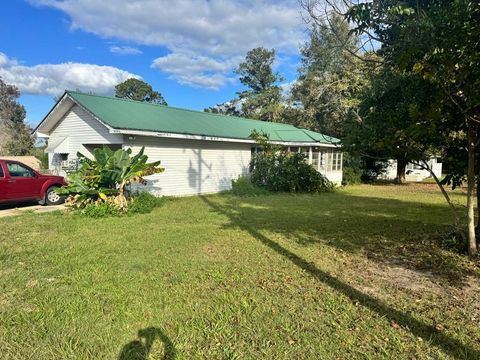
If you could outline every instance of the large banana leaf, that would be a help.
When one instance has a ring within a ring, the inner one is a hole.
[[[135,155],[131,157],[132,149],[119,149],[114,151],[104,145],[102,148],[96,148],[93,153],[93,159],[90,159],[80,153],[77,154],[80,160],[80,164],[78,172],[70,175],[69,184],[58,192],[62,194],[80,194],[99,198],[99,194],[108,195],[123,193],[125,186],[133,182],[145,183],[143,177],[154,174],[163,172],[164,168],[160,167],[160,161],[148,163],[148,156],[144,154],[144,147]]]

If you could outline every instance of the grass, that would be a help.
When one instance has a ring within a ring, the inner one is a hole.
[[[226,195],[172,199],[150,214],[119,218],[90,219],[69,214],[29,214],[0,220],[0,346],[2,359],[255,359],[480,359],[480,285],[478,268],[466,258],[443,250],[431,243],[437,234],[449,230],[450,212],[433,186],[420,184],[412,186],[355,186],[320,195],[272,195],[250,198],[242,198]],[[463,205],[464,194],[454,192],[453,200]]]

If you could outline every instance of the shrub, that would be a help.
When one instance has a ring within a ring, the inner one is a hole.
[[[361,178],[362,182],[366,183],[370,183],[375,181],[385,172],[388,165],[386,161],[377,161],[373,159],[365,158],[363,166],[363,172]]]
[[[343,174],[342,185],[351,185],[360,184],[362,181],[362,175],[364,171],[364,164],[363,160],[360,156],[356,156],[349,153],[345,152],[343,156]]]
[[[118,207],[108,202],[96,203],[98,202],[93,202],[85,205],[82,209],[78,209],[81,215],[92,218],[100,218],[108,216],[118,216],[122,214]]]
[[[141,192],[141,193],[131,198],[130,203],[128,209],[128,213],[135,214],[144,214],[149,213],[155,208],[160,206],[164,202],[163,198],[159,198],[147,192]]]
[[[109,216],[117,216],[150,213],[153,209],[162,205],[164,201],[164,198],[159,198],[147,192],[142,192],[140,194],[130,197],[126,208],[116,203],[114,197],[108,197],[104,199],[90,200],[86,200],[82,202],[82,206],[78,206],[78,202],[73,202],[72,208],[81,215],[93,218],[99,218]]]
[[[307,163],[305,155],[300,153],[288,153],[279,151],[267,152],[255,155],[252,159],[251,168],[252,169],[251,178],[252,183],[269,191],[276,192],[323,192],[333,190],[334,186],[328,179],[317,171]]]
[[[362,177],[363,171],[361,168],[355,167],[344,166],[343,169],[343,177],[342,184],[345,185],[351,185],[360,184],[362,181]]]
[[[232,189],[231,191],[234,195],[242,197],[253,197],[257,196],[268,195],[269,191],[263,188],[257,186],[252,183],[249,177],[243,176],[236,180],[232,181]]]

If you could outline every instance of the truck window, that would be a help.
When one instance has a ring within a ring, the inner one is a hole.
[[[11,177],[34,177],[34,174],[32,170],[27,167],[22,165],[18,163],[11,162],[7,162],[7,167]]]
[[[0,178],[3,178],[4,176],[3,168],[1,164],[0,165]]]

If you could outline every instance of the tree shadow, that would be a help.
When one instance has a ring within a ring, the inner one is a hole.
[[[118,360],[147,360],[154,344],[157,339],[163,343],[164,351],[163,360],[173,360],[176,356],[176,350],[174,345],[161,329],[154,327],[149,327],[138,331],[138,338],[124,345],[118,357]]]
[[[227,205],[223,206],[206,197],[201,197],[204,202],[215,212],[227,216],[230,222],[230,226],[241,229],[247,232],[254,238],[280,255],[287,259],[296,266],[303,270],[315,279],[327,285],[336,291],[346,296],[353,302],[358,303],[392,322],[394,322],[406,329],[414,335],[432,343],[433,345],[456,358],[467,359],[480,359],[480,351],[468,346],[460,341],[440,332],[433,326],[416,319],[411,316],[396,309],[370,295],[364,293],[347,284],[328,273],[318,268],[312,263],[307,261],[263,234],[255,227],[246,222],[234,207]],[[264,228],[269,226],[264,221],[264,216],[261,221]],[[269,210],[263,208],[258,210],[264,213]],[[262,228],[261,224],[258,228]]]
[[[363,253],[367,258],[389,266],[393,265],[416,271],[420,271],[428,275],[434,275],[435,279],[454,286],[463,287],[468,276],[478,277],[469,264],[468,259],[446,250],[438,246],[441,235],[451,232],[452,226],[447,208],[439,204],[418,203],[399,200],[333,193],[317,195],[277,195],[266,200],[262,197],[252,198],[242,198],[226,196],[219,201],[223,208],[254,229],[278,234],[305,247],[324,245],[350,253]],[[225,227],[240,227],[232,222]]]

